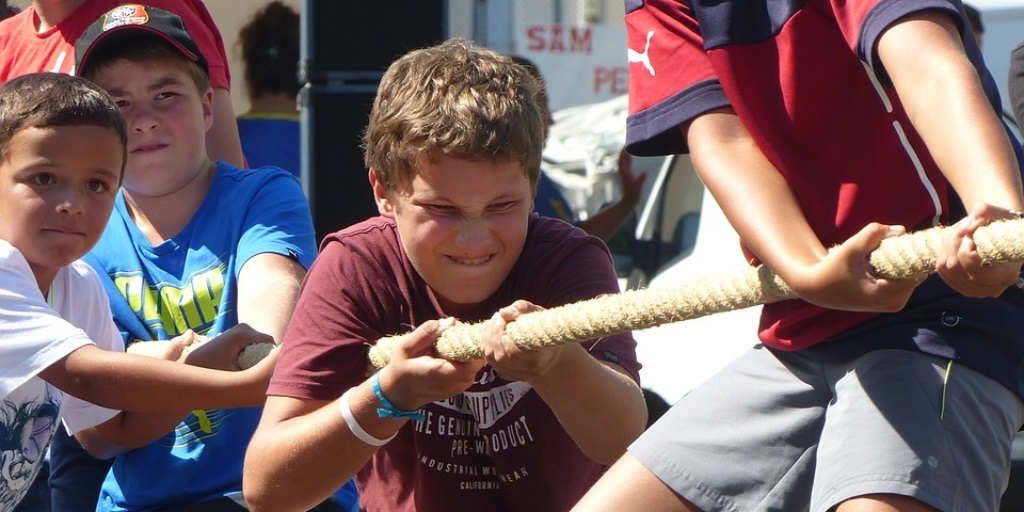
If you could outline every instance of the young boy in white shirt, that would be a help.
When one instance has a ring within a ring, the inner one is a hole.
[[[196,407],[237,407],[261,404],[273,361],[269,361],[242,372],[225,372],[123,353],[122,341],[113,322],[106,295],[93,270],[78,260],[96,244],[106,225],[124,172],[127,139],[125,123],[111,97],[86,80],[52,72],[22,76],[0,87],[0,355],[0,512],[12,511],[30,486],[48,443],[61,419],[94,455],[103,456],[150,438],[153,432],[168,429]],[[270,338],[243,327],[187,355],[186,363],[213,368],[232,368],[243,346]],[[163,356],[177,360],[193,335],[185,334]],[[135,411],[119,412],[100,406]]]

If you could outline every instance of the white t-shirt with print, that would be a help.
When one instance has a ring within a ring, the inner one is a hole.
[[[105,350],[124,351],[123,342],[113,322],[106,293],[91,267],[78,261],[59,271],[50,290],[49,304],[41,293],[31,269],[22,254],[8,242],[0,239],[0,512],[12,511],[36,476],[50,439],[61,418],[71,433],[100,424],[118,413],[83,401],[64,393],[38,377],[40,372],[79,348],[94,343]]]

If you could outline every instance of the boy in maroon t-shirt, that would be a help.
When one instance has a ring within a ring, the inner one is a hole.
[[[618,291],[608,251],[601,241],[563,222],[531,215],[545,128],[536,100],[539,84],[526,70],[503,55],[455,39],[435,47],[414,51],[394,62],[382,79],[364,140],[369,178],[381,215],[327,237],[307,278],[287,333],[260,425],[247,451],[243,492],[252,510],[309,508],[356,474],[364,510],[567,510],[643,430],[646,413],[638,382],[635,342],[629,334],[533,352],[521,351],[502,336],[506,325],[522,313]],[[484,360],[460,364],[436,357],[434,343],[452,317],[467,322],[488,320],[481,329]],[[384,368],[368,379],[367,347],[384,336],[409,332]]]

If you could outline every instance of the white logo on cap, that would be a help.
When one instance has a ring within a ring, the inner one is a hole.
[[[114,9],[106,14],[102,29],[104,32],[115,28],[127,25],[143,25],[147,24],[149,20],[149,16],[143,5],[133,4],[135,5],[125,5]]]

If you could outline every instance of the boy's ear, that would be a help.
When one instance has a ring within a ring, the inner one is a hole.
[[[374,198],[379,212],[382,216],[394,218],[394,207],[387,195],[384,185],[377,177],[374,169],[370,168],[368,172],[368,178],[374,193]]]
[[[208,132],[211,128],[213,124],[213,109],[214,91],[211,87],[206,90],[204,94],[202,94],[201,98],[204,120],[205,132]]]

